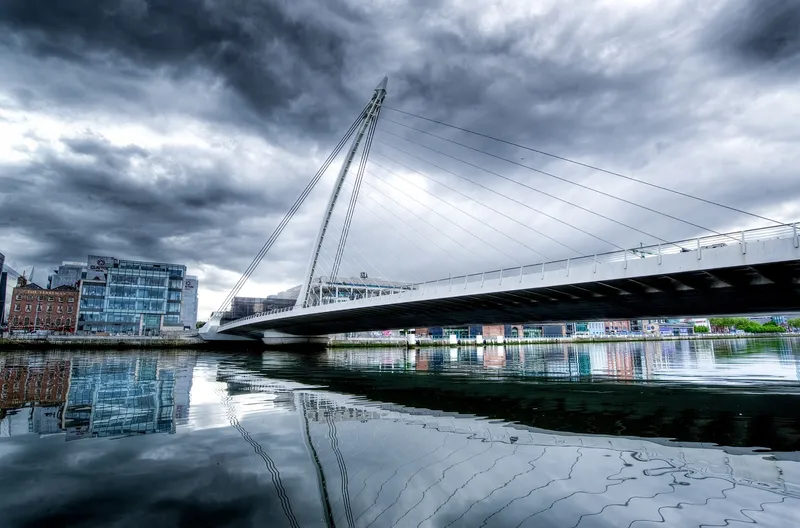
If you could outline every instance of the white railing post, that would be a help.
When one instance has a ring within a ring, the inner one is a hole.
[[[498,286],[502,286],[503,276],[504,269],[501,269],[500,272],[500,277]]]
[[[699,237],[697,240],[697,259],[700,260],[701,260],[702,256],[702,251],[700,239]]]
[[[662,256],[661,245],[659,242],[658,247],[658,264],[660,265],[662,262]]]
[[[796,248],[800,247],[800,238],[798,235],[798,229],[797,224],[793,224],[793,231],[794,247]]]
[[[519,283],[521,283],[523,279],[523,274],[524,266],[520,266],[520,270]]]
[[[594,255],[593,264],[593,273],[596,273],[597,269],[597,254]]]
[[[465,273],[464,289],[466,289],[467,288],[469,275],[466,275]]]
[[[742,254],[746,254],[746,250],[745,233],[743,230],[741,233],[741,240],[742,250]]]
[[[449,284],[448,291],[452,291],[452,277],[450,274],[449,279]]]
[[[484,271],[481,275],[481,289],[484,285],[485,277],[485,273]]]
[[[570,263],[571,259],[567,259],[566,270],[566,274],[567,278],[569,276],[570,268]]]
[[[627,250],[623,250],[624,254],[624,269],[627,269],[628,265]]]
[[[545,264],[543,261],[542,265],[541,274],[541,280],[543,280],[545,275]]]

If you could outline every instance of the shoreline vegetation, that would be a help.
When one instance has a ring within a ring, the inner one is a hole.
[[[476,343],[476,338],[462,338],[452,342],[447,338],[417,338],[415,345],[409,345],[405,337],[377,337],[331,338],[326,348],[335,349],[358,348],[414,348],[472,346],[508,346],[567,343],[579,344],[701,340],[756,339],[772,338],[800,339],[800,333],[760,333],[716,334],[708,333],[683,336],[663,336],[657,335],[574,337],[503,338],[502,342],[496,339],[487,339],[481,344]],[[69,336],[15,337],[0,338],[0,350],[45,349],[207,349],[215,350],[226,349],[268,348],[255,340],[253,343],[216,341],[208,342],[196,337],[177,337],[105,336],[99,337]],[[286,349],[297,348],[297,346],[281,346],[272,348]]]

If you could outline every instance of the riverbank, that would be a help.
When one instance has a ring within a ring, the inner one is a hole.
[[[545,337],[531,338],[503,338],[501,343],[496,339],[485,339],[482,343],[478,343],[476,338],[462,338],[452,342],[447,338],[435,338],[417,337],[415,345],[408,345],[406,337],[378,338],[332,338],[328,344],[328,348],[347,348],[416,347],[476,346],[491,346],[504,345],[509,346],[539,344],[580,343],[608,343],[676,341],[695,340],[718,340],[775,338],[800,339],[800,333],[765,333],[763,334],[701,334],[689,336],[613,336],[591,337],[571,337],[549,338]]]
[[[417,338],[414,345],[409,345],[405,337],[355,338],[330,338],[327,348],[335,349],[360,348],[412,348],[466,346],[508,346],[567,343],[612,343],[664,341],[752,339],[771,338],[800,339],[800,333],[784,333],[782,334],[708,334],[689,336],[623,336],[540,338],[503,338],[502,343],[495,339],[487,339],[480,343],[474,338],[462,338],[452,342],[447,338],[435,338],[423,337]],[[296,348],[298,346],[266,347],[256,340],[251,343],[239,341],[217,341],[207,342],[196,336],[155,337],[143,336],[51,336],[31,337],[14,336],[0,339],[0,350],[61,349],[118,349],[208,349],[277,348],[281,349]]]
[[[169,337],[129,336],[57,336],[23,337],[12,336],[7,338],[0,339],[0,350],[61,349],[95,349],[99,350],[116,349],[191,349],[206,348],[208,344],[198,337],[187,337],[183,336]]]

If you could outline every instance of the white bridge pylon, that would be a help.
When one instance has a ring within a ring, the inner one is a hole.
[[[298,308],[309,306],[310,286],[316,271],[322,246],[335,206],[343,185],[358,149],[363,143],[362,154],[349,206],[345,220],[331,275],[335,279],[344,249],[355,205],[364,171],[372,137],[386,93],[388,78],[384,77],[381,83],[377,86],[368,106],[362,116],[362,121],[358,128],[349,150],[346,154],[335,183],[319,229],[296,304]]]

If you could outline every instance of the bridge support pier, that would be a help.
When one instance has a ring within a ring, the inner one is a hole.
[[[329,336],[300,336],[281,332],[273,330],[265,330],[263,334],[262,340],[265,345],[274,346],[297,345],[311,344],[316,345],[327,345],[329,342]]]
[[[222,342],[237,341],[248,341],[252,342],[255,340],[248,337],[242,336],[216,333],[220,325],[221,319],[218,315],[213,315],[204,326],[199,329],[198,334],[203,341],[218,341]]]

